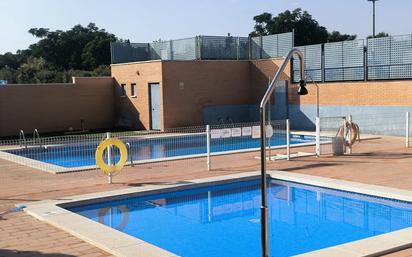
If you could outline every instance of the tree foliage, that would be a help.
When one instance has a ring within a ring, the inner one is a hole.
[[[0,79],[6,80],[10,83],[37,83],[60,82],[70,82],[72,76],[106,76],[110,75],[110,42],[118,40],[115,35],[108,33],[103,29],[99,29],[93,22],[84,27],[81,25],[77,25],[66,31],[59,30],[51,31],[47,28],[32,28],[27,32],[40,39],[37,43],[30,45],[28,49],[22,51],[20,50],[15,53],[7,53],[0,56]]]
[[[329,33],[326,28],[320,25],[307,11],[303,11],[299,8],[292,11],[287,10],[287,11],[280,13],[275,17],[271,14],[266,12],[254,17],[255,24],[254,31],[250,33],[251,36],[255,36],[284,33],[293,31],[295,31],[295,45],[306,45],[347,40],[352,40],[356,38],[356,35],[341,34],[340,32],[336,31]]]
[[[384,32],[379,32],[379,33],[375,35],[375,38],[387,37],[390,36],[388,33]],[[366,38],[371,39],[369,38],[374,38],[373,35],[370,35]]]

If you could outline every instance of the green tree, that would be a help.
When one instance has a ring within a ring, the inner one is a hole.
[[[249,34],[253,36],[284,33],[288,32],[295,31],[295,45],[299,46],[302,45],[306,45],[330,42],[355,39],[357,35],[351,35],[341,34],[336,31],[329,33],[326,28],[320,25],[307,11],[303,11],[299,8],[292,11],[287,10],[287,11],[280,13],[275,17],[271,14],[266,12],[254,17],[255,24],[254,31]]]
[[[384,32],[379,32],[379,33],[375,35],[375,38],[387,37],[390,36],[388,33]],[[367,36],[368,39],[373,38],[374,38],[373,35],[371,35]]]
[[[91,23],[85,27],[76,24],[72,29],[65,31],[59,30],[51,31],[47,28],[33,28],[29,30],[29,33],[36,37],[41,38],[38,42],[30,46],[29,49],[17,51],[15,54],[11,53],[0,55],[0,79],[6,80],[10,83],[56,83],[61,82],[65,83],[70,82],[73,76],[110,76],[110,42],[118,40],[115,36],[107,32],[103,29],[99,29],[94,23]]]
[[[71,69],[88,70],[92,70],[101,65],[110,65],[110,42],[118,40],[114,35],[107,32],[103,29],[99,29],[93,22],[84,27],[78,24],[71,29],[66,31],[57,30],[53,32],[46,28],[35,28],[28,30],[32,35],[41,38],[39,42],[30,46],[29,49],[31,50],[34,57],[43,58],[56,70],[66,70]]]
[[[328,38],[327,42],[337,42],[349,40],[353,40],[356,39],[357,36],[356,35],[342,34],[341,33],[337,31],[333,31],[333,32],[328,34]]]

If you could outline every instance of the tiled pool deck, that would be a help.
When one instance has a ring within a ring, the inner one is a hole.
[[[256,153],[245,153],[236,155],[218,156],[213,158],[213,171],[205,171],[206,159],[185,160],[155,164],[150,164],[127,168],[120,174],[114,178],[114,184],[109,185],[106,178],[100,176],[94,171],[54,175],[6,161],[0,160],[0,213],[14,207],[18,203],[50,199],[58,200],[58,198],[76,195],[151,184],[174,184],[193,179],[237,173],[247,171],[254,171],[259,169],[259,160],[255,159]],[[285,161],[271,162],[268,168],[292,172],[365,183],[403,189],[412,190],[412,149],[404,149],[404,139],[387,137],[387,138],[363,141],[355,146],[353,155],[341,157],[307,157],[293,160],[289,162]],[[90,257],[95,256],[112,256],[101,250],[54,227],[35,219],[23,212],[3,214],[0,219],[0,256],[30,256],[59,257],[82,256]],[[412,249],[402,251],[387,255],[389,257],[412,256]],[[299,151],[314,151],[312,147],[299,149]]]

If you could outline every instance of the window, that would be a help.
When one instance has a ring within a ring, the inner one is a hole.
[[[136,97],[137,96],[136,91],[136,83],[132,83],[130,87],[131,97]]]
[[[126,84],[121,84],[121,95],[122,97],[126,96]]]

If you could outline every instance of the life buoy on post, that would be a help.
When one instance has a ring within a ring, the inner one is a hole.
[[[97,148],[96,151],[95,155],[96,163],[100,170],[107,174],[112,174],[120,171],[124,166],[127,160],[128,156],[128,154],[127,149],[125,145],[121,140],[114,138],[108,138],[101,142]],[[110,165],[106,164],[103,157],[104,151],[106,148],[113,146],[114,146],[118,148],[120,152],[120,158],[118,162],[114,165]]]
[[[355,123],[346,122],[345,124],[346,128],[351,130],[351,137],[349,140],[351,141],[346,140],[346,136],[344,133],[345,129],[344,125],[341,126],[338,131],[337,136],[339,136],[345,138],[345,145],[347,146],[354,145],[357,139],[359,139],[359,126]]]

